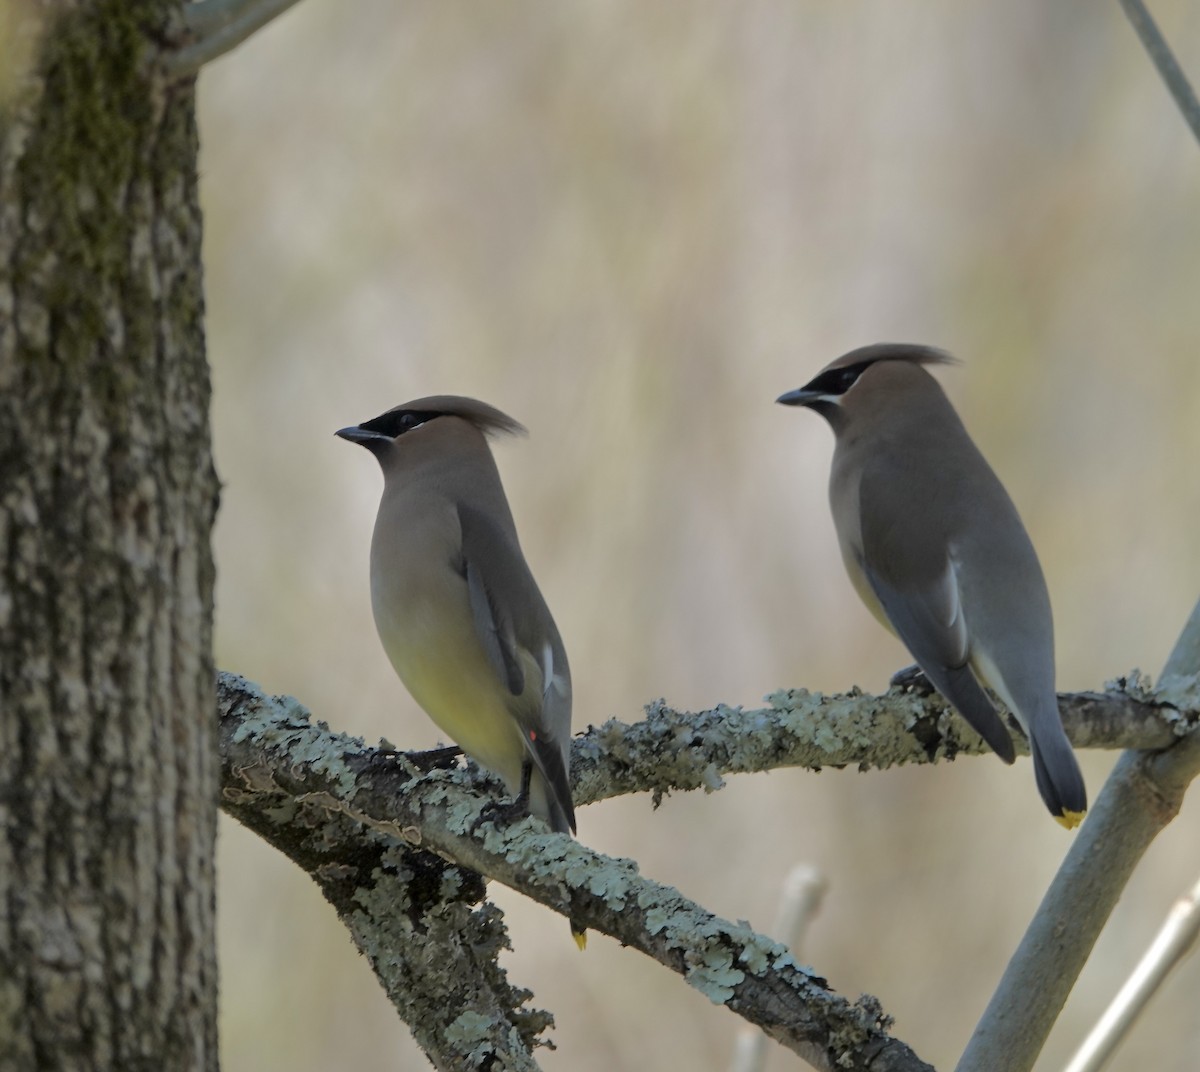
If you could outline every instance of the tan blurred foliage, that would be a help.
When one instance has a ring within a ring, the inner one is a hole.
[[[1017,502],[1042,556],[1056,609],[1061,689],[1093,688],[1136,665],[1156,674],[1200,589],[1200,304],[1200,155],[1115,4],[938,2],[434,3],[336,5],[309,0],[201,76],[203,189],[218,462],[225,486],[218,532],[218,663],[303,700],[337,728],[422,748],[437,736],[392,675],[370,624],[365,562],[380,477],[370,458],[332,437],[333,430],[420,394],[457,391],[487,399],[529,425],[532,438],[496,446],[525,547],[572,655],[579,724],[634,717],[659,695],[682,707],[754,702],[779,686],[882,689],[905,655],[856,602],[838,560],[824,492],[832,438],[820,419],[771,404],[839,352],[882,339],[932,342],[967,362],[939,375]],[[581,812],[580,836],[727,916],[769,927],[779,883],[797,860],[820,867],[831,889],[803,954],[843,993],[874,992],[897,1018],[896,1032],[941,1067],[952,1065],[1069,840],[1041,809],[1029,764],[982,760],[882,774],[782,772],[734,781],[718,795],[612,801]],[[219,859],[224,1060],[228,1071],[426,1068],[315,888],[254,837],[226,822]],[[559,1020],[547,1072],[726,1067],[737,1019],[600,935],[578,956],[560,920],[496,887],[514,936],[509,969]],[[1198,818],[1193,804],[1146,858],[1038,1067],[1058,1067],[1152,936],[1171,899],[1196,879]],[[1119,1057],[1119,1067],[1194,1069],[1200,961],[1183,967]],[[1186,67],[1200,73],[1200,11],[1179,1],[1155,6]],[[1112,760],[1093,753],[1083,758],[1094,795]],[[796,1066],[774,1051],[769,1069]]]

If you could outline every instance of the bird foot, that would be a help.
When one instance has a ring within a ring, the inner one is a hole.
[[[454,766],[458,758],[465,753],[459,746],[444,746],[437,748],[420,751],[414,751],[402,753],[407,761],[423,773],[436,769],[449,769]]]
[[[936,691],[925,674],[918,665],[914,664],[897,671],[892,677],[889,683],[891,687],[913,692],[923,696],[933,695]]]
[[[476,819],[472,824],[470,832],[474,835],[480,826],[486,822],[490,822],[499,827],[504,826],[513,821],[528,815],[528,796],[524,795],[508,801],[492,801],[485,805]]]
[[[422,773],[427,773],[434,769],[449,769],[463,752],[456,746],[449,746],[422,751],[405,751],[389,747],[381,747],[374,750],[370,758],[370,765],[382,767],[392,764],[399,756]]]

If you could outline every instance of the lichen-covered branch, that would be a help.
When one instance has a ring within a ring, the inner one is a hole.
[[[874,999],[864,996],[853,1004],[829,991],[824,981],[794,962],[785,947],[743,925],[721,920],[676,892],[642,877],[633,861],[609,859],[529,818],[500,828],[486,820],[472,832],[496,791],[471,769],[435,770],[423,776],[401,756],[385,761],[361,742],[309,722],[307,713],[295,700],[268,697],[246,680],[225,673],[219,680],[224,791],[234,814],[260,827],[259,814],[275,810],[286,827],[291,808],[319,809],[298,825],[319,820],[319,813],[354,820],[397,851],[404,844],[428,850],[495,879],[660,961],[718,1004],[724,1004],[822,1070],[847,1069],[893,1072],[930,1069],[908,1047],[887,1035],[888,1020]],[[425,948],[429,956],[444,957],[442,949],[427,939]],[[378,910],[391,916],[396,910],[381,898]],[[370,902],[351,894],[369,916]]]
[[[885,1035],[887,1020],[871,998],[852,1005],[826,991],[821,980],[793,964],[786,949],[747,929],[716,918],[675,892],[640,877],[633,862],[608,859],[529,820],[501,830],[485,822],[478,837],[470,832],[485,803],[503,791],[472,767],[421,774],[400,758],[385,761],[364,743],[311,725],[304,707],[289,698],[269,698],[236,674],[219,678],[226,809],[282,847],[319,881],[375,967],[406,1022],[433,1024],[418,1041],[453,1064],[460,1033],[447,1040],[440,987],[451,977],[424,964],[423,957],[449,958],[440,941],[454,942],[465,907],[452,898],[429,901],[430,919],[455,921],[438,929],[439,942],[431,942],[432,924],[421,921],[397,929],[375,915],[359,885],[389,884],[378,905],[410,904],[415,894],[403,887],[420,869],[404,846],[424,848],[496,880],[650,955],[820,1068],[905,1069],[926,1067],[906,1047]],[[888,694],[824,696],[796,689],[773,694],[763,709],[720,708],[700,713],[677,712],[660,702],[648,706],[645,720],[631,725],[613,721],[589,729],[573,742],[572,769],[576,802],[584,804],[629,792],[720,788],[724,775],[790,766],[882,768],[985,752],[982,742],[938,697],[893,689]],[[1200,710],[1200,698],[1171,680],[1157,692],[1136,672],[1100,692],[1060,696],[1065,725],[1076,746],[1161,749],[1191,734]],[[523,998],[485,957],[454,969],[472,980],[492,1023],[522,1023],[521,1042],[526,1056],[547,1019],[519,1010]],[[345,852],[350,863],[321,861],[288,841],[315,831],[322,851]],[[352,873],[354,844],[366,838],[387,864]],[[407,965],[390,979],[381,970],[395,961]],[[432,1020],[419,990],[432,986]]]
[[[778,910],[772,927],[773,933],[782,936],[795,955],[799,953],[808,926],[818,911],[829,883],[816,868],[801,863],[793,867],[785,879],[781,890]],[[762,1072],[767,1058],[766,1039],[762,1032],[747,1024],[738,1033],[729,1066],[731,1072]]]
[[[853,692],[831,696],[791,689],[768,696],[769,708],[750,709],[722,706],[700,713],[678,712],[660,701],[648,706],[644,720],[630,725],[613,720],[589,729],[572,744],[572,777],[576,801],[584,803],[632,792],[649,791],[658,796],[671,790],[718,789],[724,775],[799,766],[815,769],[852,766],[864,770],[953,759],[958,753],[981,754],[988,750],[979,737],[935,695],[920,695],[895,688],[880,697]],[[1200,718],[1200,703],[1179,702],[1177,697],[1153,691],[1136,671],[1099,693],[1063,694],[1059,699],[1068,735],[1078,748],[1163,748],[1191,732]],[[1024,737],[1016,733],[1017,752],[1029,753]]]
[[[240,679],[221,677],[218,700],[225,715],[222,725],[222,808],[292,859],[316,882],[372,966],[387,995],[435,1067],[449,1072],[466,1067],[487,1067],[489,1059],[514,1072],[532,1072],[537,1066],[531,1055],[553,1018],[547,1013],[524,1008],[530,992],[511,987],[496,958],[509,944],[500,911],[484,899],[485,887],[481,877],[429,853],[413,850],[402,838],[370,829],[320,798],[297,793],[278,783],[268,766],[257,760],[247,763],[248,737],[234,743],[247,717],[247,691],[229,687]],[[273,733],[294,748],[303,737],[290,732],[303,724],[287,709],[277,712]],[[273,754],[286,755],[282,746]]]
[[[1032,1067],[1102,929],[1140,859],[1154,838],[1177,814],[1187,788],[1200,771],[1200,735],[1193,734],[1165,749],[1124,752],[1118,761],[1074,841],[976,1029],[956,1072],[1025,1072]],[[1158,693],[1159,701],[1194,713],[1200,701],[1200,606],[1198,602],[1166,665]]]

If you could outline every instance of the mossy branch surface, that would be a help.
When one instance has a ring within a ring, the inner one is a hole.
[[[742,924],[719,919],[675,890],[642,877],[633,861],[608,858],[530,818],[501,826],[481,817],[502,789],[474,768],[437,769],[422,775],[403,755],[389,756],[311,720],[302,705],[289,697],[271,697],[237,675],[221,674],[218,681],[225,807],[258,830],[260,814],[270,811],[322,843],[362,837],[340,829],[337,824],[348,818],[395,849],[422,849],[501,882],[562,913],[643,952],[679,974],[716,1003],[725,1005],[822,1070],[853,1069],[886,1072],[930,1069],[907,1046],[886,1034],[890,1021],[874,998],[865,995],[853,1003],[829,990],[824,980],[794,961],[786,947]],[[436,944],[416,933],[376,935],[371,962],[446,956]],[[389,898],[373,898],[376,910],[386,915],[397,913]],[[372,910],[362,897],[344,892],[342,899]],[[289,818],[289,809],[306,808],[304,817]],[[446,1025],[441,1023],[439,1045],[446,1043]],[[307,868],[302,851],[289,854]],[[401,906],[412,899],[395,893]]]
[[[697,713],[676,711],[661,700],[647,706],[645,719],[631,725],[614,720],[589,728],[572,743],[572,781],[577,804],[633,792],[650,791],[657,797],[674,790],[718,790],[727,774],[758,772],[785,767],[883,769],[898,765],[952,760],[960,754],[981,755],[989,751],[977,734],[936,695],[896,689],[875,697],[856,690],[831,696],[793,688],[767,696],[768,707],[757,709],[723,706]],[[1077,748],[1161,749],[1189,735],[1200,719],[1200,699],[1169,688],[1156,692],[1137,670],[1096,692],[1059,695],[1066,732]],[[1018,754],[1029,754],[1026,740],[1019,732],[1013,733]]]
[[[529,819],[500,826],[480,816],[504,789],[471,765],[422,773],[406,759],[313,723],[303,705],[289,697],[271,697],[237,674],[219,674],[225,809],[281,847],[320,883],[372,963],[400,1012],[436,1063],[501,1055],[504,1038],[517,1045],[505,1059],[524,1068],[550,1017],[522,1009],[527,993],[510,987],[494,960],[506,943],[494,908],[470,909],[483,894],[464,877],[476,871],[651,956],[821,1069],[905,1070],[929,1067],[886,1031],[891,1021],[869,995],[851,1003],[829,991],[821,977],[794,962],[787,948],[745,926],[719,919],[675,890],[642,878],[634,861],[610,859]],[[678,712],[661,701],[649,705],[641,722],[592,725],[572,743],[573,789],[580,806],[625,793],[721,788],[725,775],[791,766],[881,768],[987,752],[981,740],[935,695],[895,688],[881,696],[780,691],[760,710],[721,706],[701,713]],[[1162,749],[1191,736],[1200,708],[1195,686],[1172,677],[1157,691],[1136,671],[1096,692],[1060,696],[1065,725],[1077,747]],[[498,1030],[481,1037],[464,1031],[462,1019],[478,1001]],[[427,878],[436,857],[460,866],[453,881]],[[455,1007],[442,998],[464,979],[472,980],[467,1003]]]
[[[217,686],[222,713],[222,808],[286,855],[315,881],[376,973],[376,978],[436,1069],[501,1068],[522,1072],[538,1068],[532,1054],[554,1019],[546,1012],[525,1007],[532,994],[510,985],[497,957],[510,946],[500,910],[486,901],[482,877],[432,854],[414,849],[400,836],[371,829],[330,800],[353,790],[357,778],[345,768],[347,748],[359,755],[363,746],[309,725],[307,713],[289,699],[265,700],[241,679],[223,674]],[[312,792],[317,779],[325,783],[322,792]]]

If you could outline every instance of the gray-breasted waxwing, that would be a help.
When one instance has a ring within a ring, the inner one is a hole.
[[[572,692],[568,662],[559,632],[521,551],[512,516],[486,436],[525,433],[521,425],[490,405],[460,396],[431,396],[403,404],[359,425],[340,429],[335,435],[364,446],[378,459],[385,480],[371,545],[370,580],[373,615],[382,644],[400,680],[435,723],[473,759],[502,778],[516,802],[546,820],[555,831],[574,832],[575,824],[569,777]],[[572,922],[572,931],[582,949],[585,933]]]
[[[1007,764],[1015,759],[1009,732],[980,683],[991,688],[1006,704],[1029,739],[1038,789],[1051,814],[1068,829],[1080,823],[1088,805],[1082,776],[1062,725],[1056,697],[1053,628],[1048,591],[1034,548],[1008,494],[968,434],[941,387],[923,366],[955,362],[948,354],[925,346],[883,343],[854,350],[829,364],[805,386],[781,396],[777,402],[811,408],[827,420],[836,435],[829,494],[842,557],[855,589],[873,614],[901,639],[932,683]]]

